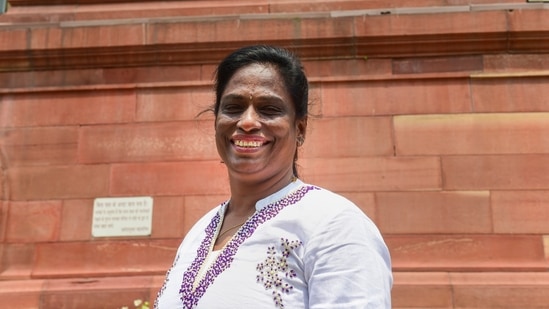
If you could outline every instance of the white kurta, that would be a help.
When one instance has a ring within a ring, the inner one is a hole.
[[[390,294],[392,283],[390,258],[388,250],[378,230],[371,220],[353,203],[341,196],[324,189],[297,180],[278,192],[257,202],[255,214],[244,224],[220,252],[211,252],[228,203],[223,203],[200,219],[185,237],[179,248],[172,268],[168,271],[164,285],[158,294],[155,309],[194,308],[239,308],[262,309],[285,308],[289,309],[322,308],[391,308]]]

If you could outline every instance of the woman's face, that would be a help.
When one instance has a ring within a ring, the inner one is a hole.
[[[305,133],[306,120],[295,121],[295,110],[289,94],[279,73],[272,65],[252,64],[240,69],[232,76],[221,96],[219,109],[215,124],[217,149],[222,159],[227,166],[231,177],[245,177],[250,180],[259,181],[264,181],[274,177],[291,177],[293,160],[297,145],[297,135]]]

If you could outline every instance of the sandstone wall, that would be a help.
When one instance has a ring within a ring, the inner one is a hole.
[[[299,163],[304,180],[336,191],[356,202],[380,226],[393,257],[395,283],[393,291],[393,308],[547,308],[549,295],[549,5],[502,0],[314,1],[201,1],[133,2],[98,0],[13,0],[11,10],[0,18],[0,149],[1,153],[0,230],[0,303],[10,308],[118,308],[131,305],[134,299],[153,300],[182,237],[199,216],[228,197],[226,173],[214,149],[212,115],[195,116],[213,103],[212,76],[215,65],[228,51],[252,43],[276,44],[290,48],[302,56],[311,84],[312,119]],[[95,238],[91,235],[92,210],[95,197],[146,196],[155,199],[151,237]]]

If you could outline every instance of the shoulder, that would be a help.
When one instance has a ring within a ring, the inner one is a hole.
[[[390,276],[391,266],[390,255],[387,247],[379,230],[372,220],[353,202],[341,195],[322,188],[312,191],[302,205],[305,210],[301,220],[303,224],[304,254],[303,258],[308,276],[312,278],[317,274],[319,269],[339,274],[351,271],[361,279],[356,282],[369,282],[367,278],[373,278],[380,275],[381,269],[385,272],[380,282],[385,282],[386,286],[390,286],[391,282]]]
[[[355,237],[355,241],[372,243],[378,246],[384,246],[383,238],[380,231],[372,219],[367,216],[356,204],[342,195],[333,192],[327,189],[318,186],[304,200],[302,206],[302,221],[308,232],[309,240],[317,238],[327,242],[334,241],[345,241]]]
[[[345,215],[355,216],[360,219],[367,219],[366,214],[353,202],[344,196],[321,187],[317,186],[310,186],[315,188],[314,190],[310,190],[308,194],[304,198],[300,206],[304,211],[309,212],[315,217],[329,219],[338,216],[347,216]]]
[[[336,235],[351,233],[358,235],[364,239],[372,238],[377,239],[381,238],[380,232],[372,220],[353,202],[342,195],[333,192],[327,189],[315,185],[304,184],[303,186],[310,188],[294,207],[290,207],[280,219],[290,223],[293,230],[299,231],[304,240],[311,240],[319,236],[330,239],[334,239]]]

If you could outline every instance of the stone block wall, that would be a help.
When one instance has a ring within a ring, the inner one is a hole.
[[[310,80],[312,118],[299,162],[302,179],[343,194],[358,204],[379,226],[391,251],[394,269],[393,308],[545,308],[549,302],[549,82],[549,5],[512,0],[471,0],[333,1],[289,0],[127,2],[100,0],[12,0],[9,12],[0,17],[0,152],[1,156],[0,225],[0,303],[10,308],[131,308],[134,299],[153,301],[182,237],[199,216],[228,197],[227,176],[214,148],[212,115],[196,116],[214,102],[211,83],[215,65],[227,52],[246,44],[265,43],[289,47],[302,57]],[[94,198],[147,195],[155,199],[151,237],[93,238],[91,232]]]

